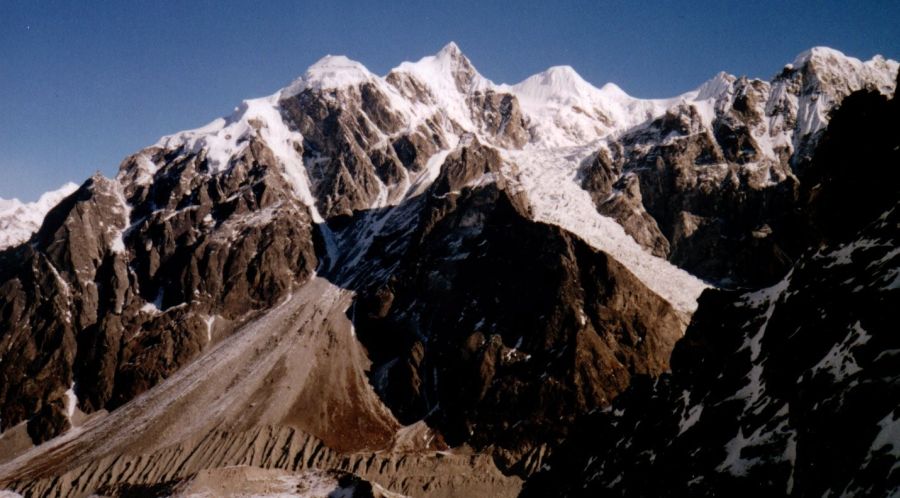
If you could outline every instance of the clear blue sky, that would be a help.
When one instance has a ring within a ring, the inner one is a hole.
[[[496,82],[516,82],[551,65],[569,64],[597,87],[611,80],[636,97],[666,97],[692,89],[721,70],[740,75],[769,78],[798,53],[814,45],[827,45],[865,60],[877,53],[900,59],[900,1],[715,1],[665,2],[637,1],[397,2],[175,1],[94,1],[0,0],[0,196],[31,200],[66,181],[80,182],[96,170],[113,176],[121,159],[165,134],[198,126],[227,113],[243,99],[270,94],[290,82],[324,54],[346,54],[380,75],[401,62],[434,53],[448,41],[455,40],[483,74]]]

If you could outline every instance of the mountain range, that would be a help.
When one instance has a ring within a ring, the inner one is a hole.
[[[900,345],[891,325],[897,322],[900,122],[898,63],[878,56],[865,62],[821,46],[802,53],[769,81],[720,73],[694,90],[670,99],[634,99],[612,83],[596,89],[568,66],[553,67],[516,85],[496,84],[482,76],[454,43],[435,54],[378,76],[344,56],[327,56],[272,96],[245,101],[230,115],[197,129],[172,134],[124,159],[114,179],[98,175],[43,198],[35,208],[0,200],[0,487],[25,496],[193,496],[201,493],[294,496],[543,496],[900,495]]]

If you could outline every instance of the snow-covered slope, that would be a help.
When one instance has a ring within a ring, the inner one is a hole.
[[[24,203],[15,198],[9,200],[0,198],[0,250],[10,246],[16,245],[27,240],[40,226],[47,212],[67,196],[76,190],[78,186],[70,182],[55,190],[44,193],[36,202]]]
[[[530,119],[530,128],[533,135],[532,143],[537,147],[550,147],[583,145],[631,127],[661,114],[669,107],[678,102],[679,98],[655,100],[639,99],[630,96],[612,82],[598,89],[586,81],[570,66],[555,66],[541,73],[534,75],[515,85],[501,85],[500,88],[517,96],[525,113]]]
[[[663,259],[651,255],[628,235],[614,219],[601,215],[595,207],[589,193],[579,186],[577,179],[581,162],[593,151],[588,147],[562,147],[543,150],[508,151],[507,155],[520,169],[519,181],[521,188],[527,193],[537,220],[559,226],[580,236],[591,245],[613,256],[623,264],[652,290],[688,315],[696,309],[696,298],[708,286],[701,281]]]

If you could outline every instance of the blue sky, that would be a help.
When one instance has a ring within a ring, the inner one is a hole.
[[[93,2],[0,0],[0,197],[30,199],[69,180],[79,183],[96,170],[113,176],[121,159],[165,134],[199,126],[231,111],[242,99],[272,94],[325,54],[345,54],[381,75],[402,61],[434,53],[450,40],[456,41],[483,75],[497,82],[517,82],[552,65],[569,64],[597,87],[610,80],[638,97],[667,97],[692,89],[719,71],[768,79],[805,48],[824,44],[865,60],[877,53],[900,59],[900,1],[689,1],[456,2],[370,1],[288,2],[187,1]]]

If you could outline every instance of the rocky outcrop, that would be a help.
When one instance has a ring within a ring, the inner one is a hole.
[[[281,104],[289,121],[303,136],[303,157],[313,167],[309,169],[313,191],[319,211],[327,218],[338,215],[350,216],[354,210],[371,207],[381,194],[386,200],[399,194],[398,190],[407,186],[409,173],[404,169],[414,164],[414,158],[422,155],[428,157],[430,151],[447,145],[439,138],[436,144],[432,137],[435,131],[424,125],[412,134],[404,134],[391,141],[385,141],[382,137],[394,135],[403,125],[403,119],[391,109],[387,95],[376,84],[366,82],[357,87],[349,87],[338,90],[307,89],[297,95],[282,100]]]
[[[770,83],[721,75],[700,88],[692,100],[670,108],[663,115],[607,143],[582,172],[582,186],[591,192],[599,211],[616,219],[643,247],[708,280],[727,287],[750,287],[772,284],[783,276],[806,246],[817,242],[814,238],[799,237],[796,231],[809,221],[795,212],[805,212],[810,190],[819,183],[810,164],[831,112],[853,91],[871,91],[873,99],[894,93],[896,69],[880,58],[864,64],[847,60],[833,51],[816,49],[800,57]],[[729,257],[709,257],[725,253]]]
[[[0,337],[5,356],[0,368],[0,419],[5,429],[27,420],[33,441],[42,442],[68,428],[65,412],[76,397],[79,408],[87,413],[119,406],[184,366],[212,341],[216,327],[223,333],[258,310],[269,308],[314,271],[317,262],[313,246],[313,224],[307,209],[294,198],[282,177],[272,171],[273,156],[263,142],[254,140],[223,175],[208,175],[204,154],[178,155],[178,151],[149,149],[124,161],[119,181],[95,176],[50,212],[31,243],[0,253],[0,316],[4,333]],[[153,182],[143,180],[153,170]],[[64,395],[71,388],[74,398]]]
[[[635,241],[657,257],[666,258],[672,250],[668,239],[661,231],[656,221],[646,210],[643,203],[641,189],[638,177],[632,175],[621,177],[621,167],[614,163],[606,150],[600,150],[583,170],[583,187],[589,191],[598,211],[615,219]]]
[[[518,100],[514,95],[507,93],[498,93],[493,90],[488,90],[483,93],[479,91],[474,92],[469,98],[469,105],[474,109],[473,116],[480,129],[484,131],[487,136],[495,137],[496,143],[502,147],[511,148],[521,148],[529,141],[530,136],[526,128],[526,122],[519,106]]]

